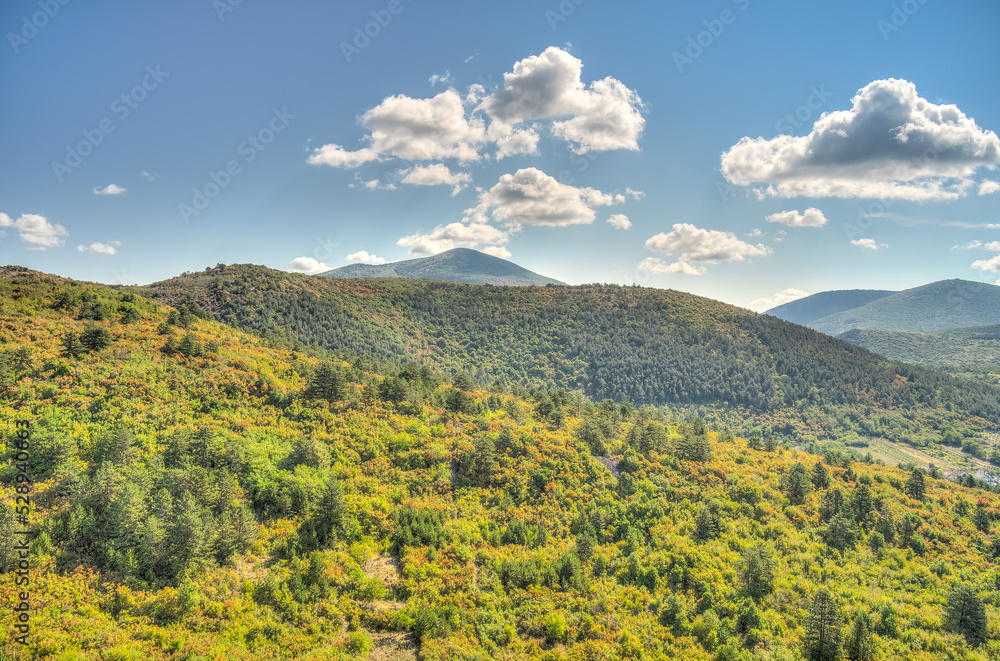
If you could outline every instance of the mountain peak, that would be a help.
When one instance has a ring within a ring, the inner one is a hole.
[[[340,279],[371,278],[417,278],[479,284],[487,284],[507,286],[527,286],[562,285],[566,283],[538,274],[506,260],[470,248],[455,248],[432,256],[399,261],[381,265],[353,264],[318,274],[319,276]]]

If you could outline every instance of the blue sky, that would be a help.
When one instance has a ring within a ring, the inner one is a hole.
[[[360,3],[181,0],[175,2],[10,0],[0,8],[0,84],[3,88],[0,181],[0,260],[70,277],[109,283],[146,283],[219,263],[256,263],[283,270],[333,268],[354,261],[396,261],[461,245],[482,249],[566,282],[620,282],[690,291],[758,310],[803,293],[842,288],[903,288],[952,277],[993,282],[1000,277],[1000,158],[1000,89],[998,81],[1000,6],[993,2],[764,2],[750,0],[680,3],[577,0],[491,3],[390,0]]]

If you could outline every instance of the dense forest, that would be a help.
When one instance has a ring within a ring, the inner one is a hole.
[[[0,480],[0,646],[5,658],[369,659],[991,659],[1000,654],[999,495],[988,490],[953,485],[921,471],[860,462],[832,450],[816,456],[795,450],[772,435],[743,437],[696,414],[508,383],[485,387],[469,374],[444,372],[430,363],[373,364],[302,346],[287,348],[210,320],[204,311],[266,320],[272,308],[202,307],[170,307],[125,291],[9,268],[0,273],[0,413],[9,441]],[[663,333],[697,333],[716,324],[721,308],[672,308],[642,291],[579,289],[596,308],[587,323],[625,326],[608,311],[615,295],[672,322]],[[430,318],[461,320],[447,305],[380,284],[360,289],[385,316],[352,327],[361,337],[405,339],[392,324],[391,297],[415,296]],[[536,291],[497,290],[483,299],[498,306],[497,317],[565,319],[572,303],[543,288],[546,304],[531,308]],[[763,354],[758,318],[733,311],[726,319],[742,330],[716,346],[797,364],[796,352]],[[31,587],[17,586],[18,496],[29,498]],[[29,589],[31,633],[25,647],[16,642],[15,609]],[[475,316],[446,346],[490,333]],[[556,337],[525,321],[523,342],[549,343]],[[864,364],[865,351],[843,348],[846,366]],[[18,420],[31,426],[26,450],[14,431]],[[357,315],[359,302],[344,295],[340,315]],[[897,381],[920,383],[926,372],[896,373]],[[900,407],[920,390],[900,387]],[[790,387],[780,380],[769,397],[784,397]]]
[[[342,357],[367,356],[377,360],[429,364],[444,372],[469,371],[479,385],[507,384],[577,391],[594,401],[610,399],[641,405],[701,406],[705,415],[740,429],[750,420],[785,438],[811,440],[867,436],[924,446],[937,443],[947,430],[972,438],[1000,425],[1000,389],[982,381],[971,382],[907,364],[894,363],[848,343],[775,318],[677,291],[607,285],[515,288],[406,279],[335,280],[290,274],[250,265],[219,266],[134,290],[156,300],[176,306],[191,305],[202,315],[285,342],[285,346],[312,344],[341,352]]]

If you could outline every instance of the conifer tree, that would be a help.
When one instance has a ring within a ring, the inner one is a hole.
[[[803,657],[809,661],[837,661],[841,658],[842,648],[841,616],[832,596],[826,588],[821,588],[816,593],[809,609],[805,628]]]
[[[949,594],[945,608],[945,625],[949,630],[963,635],[970,646],[977,646],[985,641],[987,629],[987,618],[984,605],[974,589],[970,585],[963,584],[958,586]]]

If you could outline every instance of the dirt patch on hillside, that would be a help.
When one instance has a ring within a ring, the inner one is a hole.
[[[413,633],[372,633],[371,636],[374,646],[368,657],[372,661],[415,661],[417,657],[417,646]]]
[[[362,569],[366,577],[370,579],[377,578],[381,580],[387,585],[394,585],[400,583],[401,579],[400,564],[397,556],[377,556],[366,561]]]

